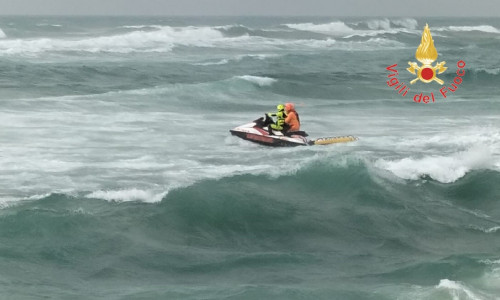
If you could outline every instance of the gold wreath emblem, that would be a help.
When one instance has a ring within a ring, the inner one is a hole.
[[[446,62],[444,61],[438,63],[434,66],[431,64],[438,58],[438,54],[427,23],[422,34],[421,42],[416,51],[415,57],[419,61],[424,65],[420,66],[414,62],[407,62],[410,66],[407,70],[411,73],[419,76],[410,82],[412,84],[419,80],[425,83],[435,81],[442,85],[444,82],[440,79],[435,76],[444,72],[448,68],[444,66]]]

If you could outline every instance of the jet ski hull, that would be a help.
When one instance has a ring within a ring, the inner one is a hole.
[[[336,143],[342,143],[355,141],[358,139],[353,136],[349,136],[327,137],[311,140],[307,138],[307,133],[300,131],[289,132],[285,135],[280,132],[274,132],[274,134],[269,134],[268,129],[268,119],[260,118],[251,123],[242,125],[230,130],[231,134],[240,138],[263,145],[269,146],[280,147],[307,146],[310,145],[326,145]]]
[[[230,130],[231,134],[239,137],[245,140],[251,141],[262,145],[278,147],[303,146],[308,146],[308,140],[302,137],[298,138],[288,137],[284,136],[266,135],[259,133],[237,130],[239,129]]]

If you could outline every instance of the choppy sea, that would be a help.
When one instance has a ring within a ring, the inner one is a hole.
[[[444,18],[226,17],[19,17],[0,16],[0,299],[310,299],[369,300],[396,299],[480,300],[500,299],[500,59],[500,19]],[[354,143],[290,148],[270,148],[232,137],[228,130],[262,116],[283,102],[295,102],[303,127],[312,138],[353,134],[360,139]],[[439,56],[436,62],[446,61],[447,70],[438,76],[445,84],[410,82],[417,77],[406,70],[409,61],[413,61],[426,23],[429,27]],[[397,64],[398,80],[411,89],[404,97],[388,84],[388,66]],[[412,98],[419,93],[435,96],[435,102],[417,103]],[[465,62],[465,74],[456,81],[459,60]],[[450,89],[444,98],[439,90],[444,87]]]

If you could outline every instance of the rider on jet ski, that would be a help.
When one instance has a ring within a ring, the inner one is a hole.
[[[274,130],[280,131],[284,130],[285,121],[286,115],[285,110],[285,106],[282,104],[278,104],[277,107],[277,112],[275,113],[267,113],[266,116],[270,118],[272,121],[272,116],[278,117],[277,118],[276,122],[272,122],[272,123],[268,125],[268,131],[270,135],[272,135]]]
[[[301,130],[300,129],[300,119],[298,113],[295,111],[295,107],[293,103],[286,103],[285,106],[285,112],[287,116],[286,115],[285,122],[287,128],[288,126],[287,132],[292,132]]]
[[[295,110],[294,103],[286,103],[285,105],[281,104],[277,105],[277,113],[271,113],[265,114],[272,120],[273,115],[277,117],[277,121],[271,123],[268,127],[269,134],[272,135],[272,130],[282,131],[283,133],[299,131],[300,129],[300,120],[298,114]]]

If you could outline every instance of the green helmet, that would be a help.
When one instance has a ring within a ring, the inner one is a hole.
[[[279,111],[283,111],[285,108],[283,104],[279,104],[278,106],[277,104],[277,110]]]

